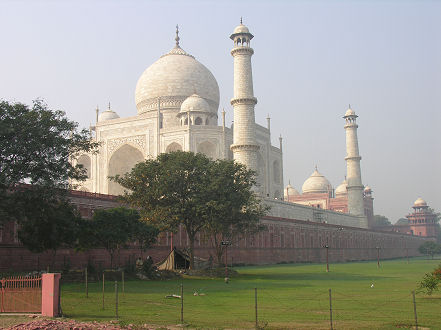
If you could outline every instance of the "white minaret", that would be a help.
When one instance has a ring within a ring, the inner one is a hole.
[[[234,42],[234,47],[231,52],[234,59],[234,96],[231,102],[234,109],[234,121],[233,142],[231,149],[235,160],[245,165],[249,168],[257,172],[257,154],[259,147],[256,142],[255,133],[255,118],[254,107],[257,101],[253,93],[253,86],[251,58],[254,52],[250,45],[250,41],[253,37],[248,28],[242,24],[241,18],[241,24],[235,28],[234,32],[230,37]]]
[[[347,184],[348,206],[349,213],[358,216],[365,216],[364,211],[363,188],[360,165],[361,156],[359,154],[357,131],[358,126],[356,123],[357,116],[350,106],[343,118],[345,119],[346,143],[346,150],[347,154],[345,158],[347,165]]]

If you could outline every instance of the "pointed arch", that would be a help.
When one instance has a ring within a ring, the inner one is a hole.
[[[212,159],[216,159],[217,157],[217,150],[216,146],[212,142],[206,141],[205,141],[197,145],[197,152],[205,154],[206,156]]]
[[[109,161],[108,166],[108,176],[122,175],[126,173],[131,171],[134,166],[138,163],[143,161],[144,157],[141,151],[134,147],[128,144],[124,144],[113,153]],[[124,189],[118,184],[108,179],[108,193],[114,195],[119,195],[123,193]]]
[[[167,153],[177,151],[181,151],[183,150],[182,146],[178,143],[177,142],[173,142],[171,143],[166,147],[166,151],[165,152]]]

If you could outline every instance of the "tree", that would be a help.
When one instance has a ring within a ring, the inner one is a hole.
[[[140,219],[134,229],[132,233],[132,239],[138,243],[141,253],[141,257],[143,252],[153,245],[157,240],[159,233],[159,229],[156,227],[151,225]]]
[[[420,283],[418,289],[421,293],[425,291],[428,295],[431,295],[434,291],[438,290],[438,285],[440,284],[441,280],[441,265],[438,266],[438,267],[434,269],[431,273],[426,273],[423,278],[423,279]]]
[[[406,218],[401,218],[394,224],[397,225],[408,225],[409,223],[408,219]]]
[[[141,230],[144,234],[137,237],[142,237],[144,247],[149,242],[154,242],[154,237],[147,238],[147,232],[142,227],[143,224],[140,221],[140,216],[138,211],[132,209],[128,209],[123,207],[118,208],[98,210],[95,211],[89,226],[85,227],[85,234],[82,238],[82,242],[86,242],[85,248],[96,247],[102,247],[109,251],[111,268],[113,265],[115,253],[119,251],[123,247],[127,246],[127,244],[135,239],[137,233]],[[153,235],[158,234],[153,229],[148,232]]]
[[[129,173],[111,178],[129,191],[124,193],[123,200],[133,207],[140,210],[142,219],[159,227],[160,231],[176,231],[181,224],[187,233],[189,240],[190,268],[194,269],[194,243],[196,235],[208,222],[207,209],[208,197],[206,193],[210,180],[209,174],[210,166],[210,161],[204,154],[178,151],[159,155],[156,159],[149,159],[136,165]]]
[[[69,248],[75,245],[81,223],[81,217],[75,208],[67,202],[56,198],[49,200],[45,199],[41,196],[27,193],[23,197],[27,199],[23,203],[26,208],[24,214],[33,214],[25,221],[21,221],[18,232],[18,238],[29,251],[40,253],[49,250],[53,251],[53,264],[57,250],[62,247]]]
[[[222,245],[222,241],[236,242],[245,236],[250,236],[266,228],[260,222],[261,217],[265,215],[269,208],[262,205],[252,190],[253,185],[255,185],[255,172],[249,170],[243,165],[230,160],[218,160],[213,162],[210,171],[210,175],[211,181],[207,193],[210,199],[207,204],[209,219],[204,231],[210,236],[212,244],[214,248],[218,263],[220,264],[227,245]]]
[[[82,152],[94,152],[99,144],[92,141],[87,130],[78,131],[78,124],[66,118],[64,112],[50,110],[42,100],[36,100],[31,107],[24,104],[0,101],[0,221],[16,221],[23,222],[31,219],[33,215],[32,209],[25,206],[26,201],[30,198],[35,205],[51,201],[55,203],[66,201],[66,188],[70,187],[69,180],[84,180],[86,175],[84,169],[79,165],[74,167],[69,160]],[[30,213],[26,213],[22,210],[30,210]],[[29,194],[29,198],[23,197]],[[21,186],[26,183],[26,187]]]
[[[441,245],[438,244],[432,241],[427,241],[420,245],[419,249],[418,249],[421,254],[430,255],[432,258],[433,259],[435,254],[441,253]]]
[[[391,224],[391,223],[387,217],[380,215],[374,215],[374,226],[390,226]]]

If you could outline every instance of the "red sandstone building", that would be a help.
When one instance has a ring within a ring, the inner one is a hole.
[[[334,191],[329,181],[316,169],[312,174],[304,183],[302,187],[302,195],[289,183],[284,190],[284,200],[290,202],[318,208],[328,210],[345,213],[349,213],[348,204],[347,183],[345,179]],[[372,191],[370,187],[366,186],[363,193],[364,209],[364,215],[367,216],[369,229],[373,227],[373,215],[374,217]]]
[[[404,233],[412,235],[425,237],[432,238],[437,238],[440,233],[440,227],[437,221],[437,215],[430,208],[427,204],[422,198],[418,198],[414,203],[412,207],[414,211],[406,216],[408,220],[408,224],[391,226],[392,230],[397,232]]]

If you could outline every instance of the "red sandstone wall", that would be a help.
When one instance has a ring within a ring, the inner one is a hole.
[[[326,241],[329,247],[329,262],[339,262],[361,260],[375,260],[377,256],[377,247],[380,247],[380,258],[385,259],[419,255],[417,250],[424,238],[394,233],[375,232],[369,230],[293,220],[275,219],[264,219],[263,222],[267,225],[268,230],[257,235],[253,238],[249,237],[229,247],[228,262],[248,264],[273,264],[283,262],[326,262]],[[35,254],[28,251],[24,248],[16,245],[0,246],[0,271],[20,271],[43,270],[52,265],[52,253]],[[95,249],[85,252],[77,252],[67,249],[58,251],[55,257],[55,269],[59,270],[69,265],[74,269],[83,268],[89,263],[98,269],[110,268],[110,257],[105,249]],[[160,260],[166,256],[170,250],[171,235],[164,233],[160,237],[158,245],[144,253],[144,258],[148,255],[152,256],[155,262]],[[134,246],[120,252],[115,258],[115,265],[122,266],[128,263],[133,263],[140,254],[139,249]],[[209,242],[205,241],[203,236],[198,236],[195,245],[195,255],[206,258],[215,253],[210,247]],[[187,236],[181,231],[173,236],[173,245],[179,248],[187,247]]]

